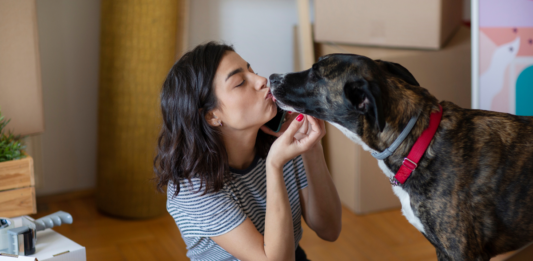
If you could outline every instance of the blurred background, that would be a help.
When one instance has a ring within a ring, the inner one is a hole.
[[[175,224],[165,209],[165,195],[155,192],[152,167],[157,137],[161,122],[158,102],[161,85],[170,67],[183,53],[199,44],[214,40],[234,45],[236,50],[262,76],[308,69],[318,57],[330,53],[354,53],[399,63],[409,69],[421,84],[440,100],[448,100],[466,108],[480,108],[528,115],[530,106],[516,105],[515,97],[533,97],[532,79],[533,33],[532,2],[504,5],[501,1],[439,0],[333,0],[107,0],[0,0],[0,108],[3,115],[12,120],[6,128],[25,137],[26,152],[32,159],[32,176],[25,210],[13,213],[38,217],[60,209],[73,213],[74,224],[56,230],[86,247],[88,260],[135,260],[138,255],[145,260],[168,259],[185,260],[185,248]],[[334,128],[328,125],[324,145],[327,161],[343,203],[343,233],[336,243],[323,242],[307,229],[301,245],[313,260],[436,260],[434,249],[400,214],[400,204],[374,159]],[[494,58],[498,49],[514,43],[515,49],[506,57]],[[523,88],[514,89],[516,80]],[[490,61],[503,65],[498,69]]]

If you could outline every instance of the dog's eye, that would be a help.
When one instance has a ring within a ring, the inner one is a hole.
[[[312,69],[314,72],[318,72],[319,70],[319,65],[318,67],[317,63],[316,63],[312,65]]]
[[[318,80],[320,77],[320,70],[319,70],[317,65],[315,63],[312,67],[311,71],[311,75],[310,75],[312,80]]]

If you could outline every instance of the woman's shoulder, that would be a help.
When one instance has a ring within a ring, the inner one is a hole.
[[[202,184],[202,180],[199,178],[191,178],[189,179],[179,179],[176,184],[174,181],[169,181],[168,185],[169,189],[171,186],[174,190],[178,185],[181,191],[192,191],[199,188]]]
[[[180,191],[176,196],[175,194],[177,186],[169,183],[167,190],[167,211],[176,219],[183,219],[192,222],[191,220],[205,219],[209,217],[214,217],[225,212],[241,217],[235,213],[242,212],[239,206],[226,190],[226,187],[216,192],[211,191],[205,192],[205,185],[202,185],[200,179],[192,179],[190,180],[184,180],[179,182]],[[214,223],[215,219],[212,220]]]
[[[167,187],[167,202],[179,205],[200,204],[204,204],[213,201],[219,201],[227,198],[226,185],[221,189],[217,191],[206,191],[206,186],[200,178],[192,178],[190,179],[186,179],[180,180],[178,184],[171,182],[170,181]],[[175,193],[179,186],[178,194]]]

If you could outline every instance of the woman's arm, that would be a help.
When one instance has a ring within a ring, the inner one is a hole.
[[[307,187],[299,191],[302,214],[306,222],[317,234],[320,238],[330,241],[335,241],[339,236],[341,229],[341,203],[325,162],[322,146],[320,140],[326,133],[325,125],[324,121],[315,118],[311,116],[305,116],[304,123],[296,134],[296,138],[307,136],[319,136],[309,149],[302,153],[302,157],[307,175],[308,185]],[[281,132],[275,133],[265,127],[261,128],[264,132],[274,136],[279,136],[288,126],[288,122],[282,126]],[[287,122],[295,118],[297,115],[290,115]]]
[[[212,238],[215,242],[235,257],[241,260],[294,260],[295,256],[293,224],[291,211],[286,188],[281,167],[267,161],[266,165],[267,185],[267,198],[264,237],[259,233],[249,218],[235,229],[223,235]]]
[[[300,191],[300,199],[303,217],[310,228],[315,231],[320,238],[329,241],[335,241],[338,237],[341,231],[341,218],[342,210],[340,200],[337,192],[332,180],[324,158],[323,147],[319,141],[314,147],[302,154],[302,157],[307,176],[307,180],[308,186]],[[325,125],[323,121],[307,116],[312,128],[318,127],[325,136]]]
[[[288,195],[283,175],[283,165],[279,166],[272,162],[266,162],[267,178],[267,209],[265,219],[265,230],[264,234],[265,244],[265,251],[268,255],[276,258],[272,260],[292,260],[295,258],[294,233],[292,218],[292,213],[289,202]]]

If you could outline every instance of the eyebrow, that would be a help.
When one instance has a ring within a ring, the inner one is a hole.
[[[238,73],[244,72],[243,71],[243,69],[241,68],[237,68],[239,69],[236,69],[230,72],[227,77],[225,81],[226,81],[232,76]],[[247,62],[247,66],[248,70],[250,68],[250,64],[248,63]]]

